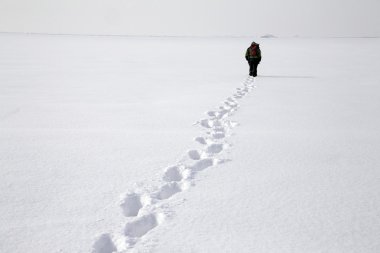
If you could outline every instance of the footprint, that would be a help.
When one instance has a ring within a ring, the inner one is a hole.
[[[203,145],[207,145],[212,143],[213,142],[209,139],[202,137],[196,137],[194,140]]]
[[[218,112],[212,111],[208,111],[207,114],[208,116],[213,117],[217,117],[218,116]]]
[[[228,97],[225,102],[230,104],[233,105],[238,105],[237,101],[233,99],[230,97]]]
[[[213,120],[206,119],[202,119],[199,123],[200,123],[200,125],[206,128],[212,128],[213,126]]]
[[[222,105],[224,106],[220,106],[219,109],[229,111],[232,109],[231,107],[227,105]]]
[[[111,253],[117,251],[117,250],[109,234],[106,233],[99,236],[99,238],[94,242],[93,247],[91,252],[94,253]]]
[[[218,117],[216,118],[221,119],[226,118],[228,116],[229,110],[224,110],[224,109],[220,111]]]
[[[217,133],[213,133],[212,136],[213,139],[222,139],[226,137],[224,136],[226,136],[224,132],[215,132]]]
[[[143,206],[141,199],[141,197],[139,194],[132,192],[128,192],[122,196],[120,203],[120,206],[124,215],[124,216],[129,217],[137,216],[139,212],[139,211]]]
[[[143,236],[158,225],[164,220],[164,215],[162,214],[149,214],[142,216],[131,222],[127,223],[124,229],[124,234],[129,237],[135,238],[139,238]]]
[[[236,103],[228,101],[223,102],[228,106],[232,108],[236,108],[238,105]]]
[[[222,122],[218,120],[215,120],[214,122],[214,126],[213,127],[215,128],[223,126]]]
[[[179,192],[182,191],[181,187],[179,186],[177,182],[169,182],[161,187],[158,191],[152,194],[152,196],[159,200],[162,200],[170,198],[170,197]]]
[[[217,159],[208,158],[204,158],[206,159],[203,159],[194,164],[191,168],[194,171],[201,171],[216,164]]]
[[[202,156],[202,154],[197,150],[192,150],[188,151],[188,156],[193,160],[200,160]]]
[[[164,173],[163,180],[167,182],[178,182],[182,180],[183,178],[182,172],[180,167],[176,166],[172,166],[172,167],[167,168]]]
[[[216,127],[212,130],[215,132],[224,132],[224,133],[228,130],[223,126],[218,126],[220,127]]]
[[[206,152],[209,154],[216,154],[222,152],[224,148],[224,144],[212,144],[208,146]]]

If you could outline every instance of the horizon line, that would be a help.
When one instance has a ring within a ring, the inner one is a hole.
[[[318,36],[314,35],[306,36],[297,35],[281,36],[277,36],[270,34],[266,34],[258,36],[259,35],[162,35],[155,34],[149,35],[122,34],[107,34],[77,33],[54,33],[32,32],[14,32],[0,31],[0,34],[7,34],[30,35],[36,35],[59,36],[75,36],[98,37],[141,37],[148,38],[146,37],[157,38],[163,37],[170,38],[260,38],[265,39],[288,38],[354,38],[360,39],[363,38],[372,39],[380,38],[380,36]]]

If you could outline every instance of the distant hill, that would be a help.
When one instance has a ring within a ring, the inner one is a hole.
[[[262,36],[260,37],[262,38],[278,38],[274,35],[270,34],[266,34]]]

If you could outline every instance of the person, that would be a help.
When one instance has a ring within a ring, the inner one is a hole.
[[[255,77],[257,76],[257,69],[258,65],[261,61],[261,51],[259,46],[260,45],[255,42],[252,42],[251,46],[246,50],[245,59],[247,60],[250,67],[249,71],[249,75]]]

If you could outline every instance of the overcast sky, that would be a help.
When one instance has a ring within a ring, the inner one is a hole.
[[[159,35],[262,35],[268,33],[280,36],[380,36],[380,0],[235,0],[92,0],[0,0],[0,31],[5,32],[69,33],[90,34]]]

